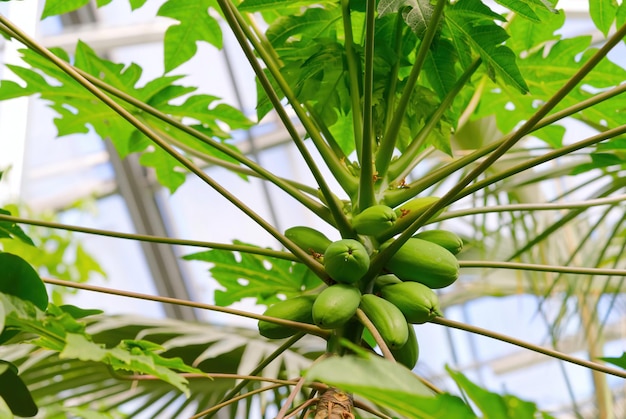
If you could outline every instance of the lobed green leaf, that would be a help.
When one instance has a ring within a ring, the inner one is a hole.
[[[279,259],[265,257],[257,255],[216,249],[184,256],[185,260],[197,260],[211,263],[213,267],[209,269],[212,276],[224,289],[215,291],[215,301],[217,305],[227,306],[247,298],[254,298],[258,304],[269,304],[280,301],[279,295],[283,295],[288,298],[301,294],[305,291],[321,285],[319,278],[303,264]]]
[[[533,418],[540,414],[546,419],[553,417],[548,414],[540,411],[535,403],[524,401],[512,395],[500,395],[489,391],[478,386],[465,377],[462,373],[446,368],[449,374],[457,384],[465,393],[484,415],[487,418],[503,418],[518,419]]]
[[[218,48],[222,48],[222,34],[220,26],[216,19],[210,14],[209,9],[217,4],[214,0],[201,0],[197,1],[179,0],[167,0],[157,12],[157,16],[168,17],[179,21],[179,23],[169,27],[166,32],[164,42],[164,64],[166,74],[192,58],[197,52],[196,42],[204,41]]]

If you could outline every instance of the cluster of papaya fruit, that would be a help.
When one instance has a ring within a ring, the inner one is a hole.
[[[315,295],[303,295],[274,304],[266,310],[265,315],[301,322],[314,324],[323,329],[339,329],[354,318],[358,307],[370,319],[397,361],[410,368],[415,367],[419,354],[419,348],[412,324],[420,324],[442,315],[437,294],[432,290],[445,287],[453,283],[459,276],[459,265],[455,255],[462,250],[463,241],[455,234],[445,230],[425,230],[408,239],[388,261],[381,272],[371,281],[363,281],[370,266],[370,260],[389,245],[395,236],[403,231],[427,209],[438,197],[414,198],[396,210],[384,205],[373,205],[351,218],[351,223],[359,239],[343,239],[333,242],[320,232],[308,227],[298,226],[287,229],[284,234],[298,246],[311,254],[321,262],[333,283]],[[258,325],[261,334],[267,338],[276,339],[289,337],[295,333],[295,329],[261,320]]]

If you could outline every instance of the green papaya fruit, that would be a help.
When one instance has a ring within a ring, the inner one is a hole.
[[[383,242],[398,234],[402,233],[409,226],[431,206],[441,198],[430,196],[428,197],[420,197],[414,198],[394,210],[397,217],[395,224],[379,234],[376,237],[379,242]],[[439,215],[444,210],[442,209],[431,218],[433,218]]]
[[[312,317],[315,324],[323,329],[334,329],[342,326],[353,317],[360,303],[361,295],[359,289],[352,285],[339,283],[331,286],[323,290],[317,297],[312,307]]]
[[[361,212],[353,217],[352,222],[352,226],[358,234],[375,236],[392,227],[395,223],[397,219],[397,214],[393,209],[385,205],[375,205],[365,209]]]
[[[402,283],[390,285],[383,287],[380,292],[382,298],[394,304],[404,315],[409,323],[419,324],[427,322],[438,316],[442,316],[438,297],[436,293],[425,285],[418,282],[402,282]]]
[[[313,324],[312,311],[313,304],[317,296],[315,295],[308,295],[304,296],[299,296],[286,300],[278,302],[269,307],[264,313],[264,315],[289,320],[305,323]],[[294,328],[261,320],[258,323],[258,328],[261,335],[270,339],[281,339],[289,337],[300,331]]]
[[[422,283],[432,289],[443,288],[450,285],[458,278],[459,272],[459,265],[458,261],[453,254],[441,246],[431,242],[417,238],[410,238],[391,258],[385,266],[385,269],[391,272],[404,281],[413,281]],[[383,251],[391,242],[386,242],[380,247]]]
[[[395,349],[390,349],[393,356],[396,361],[401,364],[412,370],[417,363],[419,356],[419,346],[413,325],[408,325],[409,336],[406,343],[402,347]]]
[[[432,242],[437,244],[443,247],[455,255],[461,251],[463,247],[463,240],[459,236],[454,233],[450,231],[438,229],[428,230],[420,232],[413,236],[414,238],[418,238]]]
[[[304,251],[311,253],[323,254],[332,241],[322,233],[312,228],[304,226],[295,226],[287,229],[284,234],[287,238],[293,242]]]
[[[324,253],[324,262],[325,270],[331,278],[338,282],[352,284],[359,280],[368,271],[370,260],[369,255],[366,249],[359,241],[352,239],[343,239],[330,244]]]
[[[384,274],[376,277],[374,281],[374,292],[378,292],[384,287],[389,285],[402,283],[403,281],[393,274]]]
[[[407,322],[401,311],[394,305],[390,302],[373,294],[366,294],[361,297],[360,307],[379,332],[382,338],[390,349],[397,349],[402,347],[408,340],[409,332]]]

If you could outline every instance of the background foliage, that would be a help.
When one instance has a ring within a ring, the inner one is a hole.
[[[470,299],[526,294],[536,302],[535,316],[547,325],[551,349],[446,318],[435,318],[432,323],[487,336],[588,368],[594,383],[594,418],[619,415],[618,398],[606,375],[625,378],[623,353],[605,354],[606,326],[620,319],[624,271],[623,153],[626,124],[622,94],[626,72],[622,65],[604,55],[625,36],[626,4],[603,0],[589,0],[590,18],[605,38],[599,48],[589,36],[565,37],[560,33],[567,18],[554,1],[541,0],[482,2],[478,0],[283,1],[167,0],[156,14],[172,21],[163,38],[163,74],[140,83],[145,69],[134,63],[115,63],[80,40],[74,50],[46,49],[1,16],[0,32],[23,43],[22,65],[6,65],[20,80],[1,80],[0,100],[35,96],[54,111],[57,137],[90,133],[111,141],[120,157],[139,156],[139,160],[172,195],[194,175],[252,219],[279,243],[278,250],[250,244],[247,236],[231,243],[194,242],[208,249],[189,253],[183,259],[204,263],[221,288],[215,292],[215,305],[119,292],[124,295],[263,319],[260,315],[231,308],[244,300],[266,305],[322,288],[328,280],[320,263],[284,236],[278,227],[259,215],[245,198],[209,176],[200,164],[219,165],[246,180],[255,177],[275,186],[342,237],[355,237],[349,217],[378,202],[394,207],[416,196],[443,197],[398,238],[395,250],[422,226],[451,229],[464,237],[460,281],[439,295],[447,314]],[[0,392],[3,415],[51,417],[203,417],[216,411],[285,418],[287,405],[300,410],[326,384],[353,393],[361,417],[551,417],[534,403],[477,386],[465,374],[448,367],[444,391],[412,372],[350,342],[340,342],[354,354],[322,360],[327,335],[310,325],[300,325],[308,335],[277,342],[261,338],[254,330],[108,314],[64,304],[60,288],[45,289],[44,283],[111,292],[84,284],[92,274],[105,274],[95,258],[65,229],[185,246],[190,241],[98,231],[67,225],[12,204],[0,208],[0,327]],[[196,56],[200,42],[222,49],[224,29],[233,32],[256,75],[257,115],[248,115],[217,97],[186,84],[176,70]],[[282,177],[276,164],[260,164],[239,150],[235,137],[272,116],[282,121],[313,180],[307,185]],[[46,0],[41,19],[77,10],[89,2]],[[565,338],[571,329],[579,330],[585,357],[568,356]],[[367,278],[377,275],[393,249],[374,258]],[[585,416],[570,387],[571,416]],[[232,214],[211,223],[237,223]],[[129,2],[132,11],[145,6],[142,0]],[[98,8],[111,2],[97,0]]]

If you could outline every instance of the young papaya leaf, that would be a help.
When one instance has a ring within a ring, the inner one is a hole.
[[[10,253],[0,252],[0,265],[2,268],[0,271],[0,292],[12,295],[31,302],[41,310],[45,310],[48,304],[48,295],[45,286],[43,282],[33,267],[20,257]]]
[[[298,295],[321,284],[321,280],[316,276],[303,264],[290,261],[250,254],[216,249],[184,256],[184,260],[195,260],[207,262],[213,264],[209,270],[212,276],[224,289],[215,291],[215,304],[222,306],[227,306],[246,298],[254,298],[258,304],[269,304],[280,301],[279,295],[283,295],[288,298]]]
[[[34,246],[34,242],[32,240],[24,231],[19,225],[13,222],[9,221],[0,220],[0,238],[16,238],[29,245]],[[0,214],[8,215],[12,215],[10,211],[0,208]]]
[[[164,40],[164,65],[166,74],[192,58],[197,52],[196,42],[204,41],[218,48],[222,48],[222,34],[220,26],[216,19],[209,13],[209,8],[216,6],[215,0],[201,0],[197,1],[179,0],[169,0],[160,7],[157,13],[158,16],[167,17],[177,20],[179,23],[171,26],[167,29]]]
[[[471,400],[482,412],[486,418],[503,418],[518,419],[533,418],[540,414],[544,419],[552,418],[549,414],[540,411],[537,407],[535,403],[524,401],[512,395],[501,395],[490,392],[478,386],[472,382],[460,372],[454,371],[447,367],[447,371],[460,388],[464,391]]]
[[[406,417],[417,418],[428,418],[451,417],[461,419],[476,418],[469,407],[458,397],[446,393],[435,396],[412,372],[400,365],[378,357],[361,358],[350,356],[328,358],[314,364],[305,375],[307,382],[321,382],[355,394]]]
[[[38,408],[33,399],[28,388],[19,376],[17,367],[8,361],[0,360],[0,396],[5,402],[13,414],[22,417],[34,417],[38,412]]]

